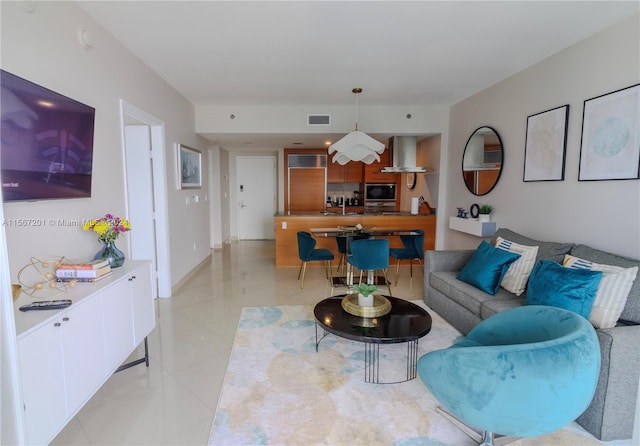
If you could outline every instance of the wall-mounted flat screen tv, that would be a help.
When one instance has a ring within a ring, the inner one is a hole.
[[[19,201],[91,197],[92,170],[95,109],[89,106],[45,88],[0,69],[0,113],[1,117],[0,150],[0,164],[3,201]]]

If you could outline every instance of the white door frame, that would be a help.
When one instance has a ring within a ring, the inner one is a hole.
[[[158,271],[156,272],[158,280],[158,297],[165,298],[171,297],[171,270],[169,244],[167,183],[166,185],[165,128],[164,122],[141,109],[121,99],[120,103],[121,113],[121,132],[123,152],[126,148],[125,133],[125,123],[127,118],[132,118],[141,123],[148,125],[150,129],[151,149],[153,160],[153,188],[156,228],[156,247]],[[129,207],[128,194],[126,198],[127,210]]]

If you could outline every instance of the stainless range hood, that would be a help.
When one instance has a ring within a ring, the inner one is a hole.
[[[433,169],[422,167],[416,167],[417,136],[396,136],[389,139],[389,148],[392,152],[392,157],[393,165],[386,167],[381,170],[382,173],[425,173],[433,171]]]

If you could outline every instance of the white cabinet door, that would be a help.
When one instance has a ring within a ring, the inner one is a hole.
[[[62,332],[63,364],[64,364],[68,414],[72,416],[97,389],[107,374],[104,349],[104,334],[102,320],[102,310],[101,299],[95,296],[70,307],[68,312],[62,318]]]
[[[155,326],[155,308],[151,291],[152,287],[150,265],[146,264],[139,267],[133,271],[129,281],[131,288],[132,309],[134,321],[134,345],[140,344],[143,340]]]
[[[18,347],[27,433],[28,444],[47,444],[64,424],[67,417],[64,378],[64,371],[61,344],[61,322],[56,320],[51,322],[26,336],[18,340]]]
[[[131,309],[131,289],[130,284],[126,279],[119,282],[102,293],[103,320],[105,331],[105,354],[108,368],[113,371],[127,358],[136,344],[134,344],[133,315]]]

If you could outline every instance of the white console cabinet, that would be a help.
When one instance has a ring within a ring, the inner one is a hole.
[[[72,299],[72,305],[62,310],[41,310],[25,312],[18,311],[20,306],[38,299],[24,294],[15,303],[15,313],[22,392],[28,444],[48,444],[62,430],[67,423],[97,391],[109,377],[135,349],[155,326],[155,313],[152,292],[150,261],[127,261],[123,267],[115,269],[112,276],[96,283],[81,283],[53,299]]]

